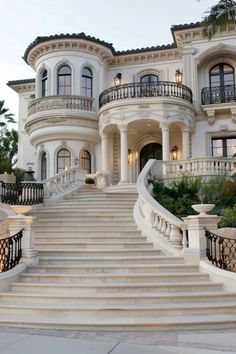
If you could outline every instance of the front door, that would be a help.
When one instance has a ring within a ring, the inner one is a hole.
[[[149,159],[154,159],[161,160],[162,158],[162,145],[158,143],[151,143],[143,147],[140,153],[140,171],[142,170],[146,163]]]

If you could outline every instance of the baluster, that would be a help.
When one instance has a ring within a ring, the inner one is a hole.
[[[171,224],[170,241],[175,248],[180,249],[182,248],[182,235],[180,231],[180,228],[178,226]]]

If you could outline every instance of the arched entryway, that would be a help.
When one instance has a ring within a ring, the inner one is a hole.
[[[162,145],[158,143],[152,143],[145,145],[140,152],[140,171],[142,170],[146,163],[149,159],[154,159],[161,160],[162,158]]]

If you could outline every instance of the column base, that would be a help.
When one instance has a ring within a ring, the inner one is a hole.
[[[39,261],[39,255],[37,250],[33,249],[23,249],[22,254],[22,256],[20,262],[24,263],[28,265],[37,265]]]

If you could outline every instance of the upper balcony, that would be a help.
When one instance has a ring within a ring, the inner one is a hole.
[[[224,103],[236,102],[236,85],[223,85],[225,86],[205,87],[203,88],[201,93],[201,97],[202,105],[206,105]]]
[[[150,83],[130,83],[112,87],[102,92],[99,98],[99,104],[101,108],[104,105],[113,101],[131,99],[144,98],[143,99],[152,97],[159,98],[171,98],[178,99],[192,103],[192,93],[191,89],[184,85],[172,82],[162,81]]]
[[[57,116],[62,116],[66,117],[73,116],[82,116],[87,115],[91,116],[91,115],[95,117],[95,110],[93,104],[94,99],[89,97],[77,96],[48,96],[46,97],[39,98],[31,101],[28,106],[28,121],[31,121],[35,119],[38,119],[49,116],[51,119],[54,115]]]

